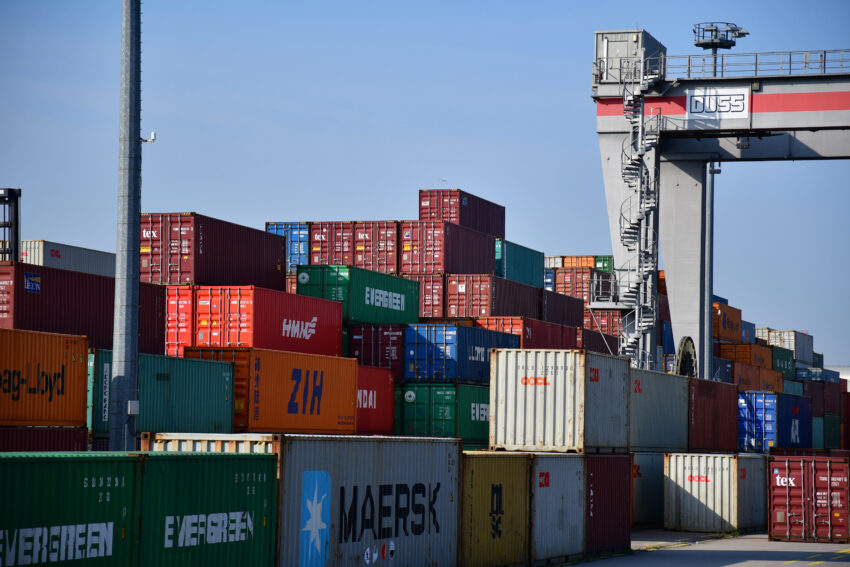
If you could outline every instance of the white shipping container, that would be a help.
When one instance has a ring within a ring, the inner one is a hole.
[[[42,240],[21,240],[21,248],[20,261],[25,263],[106,276],[115,277],[116,258],[114,253],[95,250],[65,244]]]
[[[535,453],[532,457],[531,496],[531,531],[530,535],[531,551],[531,561],[535,563],[576,556],[584,553],[585,529],[585,461],[583,455]]]
[[[633,457],[632,480],[633,495],[632,500],[632,525],[643,527],[662,527],[664,520],[664,453],[658,452],[634,452]]]
[[[629,438],[628,427],[628,393],[629,359],[578,350],[494,349],[491,353],[490,410],[490,448],[536,452],[547,451],[627,450]]]
[[[665,456],[664,529],[703,532],[715,532],[744,531],[766,529],[766,455],[735,454],[720,454],[670,453]]]
[[[544,268],[563,268],[563,256],[544,256]]]
[[[689,386],[688,379],[683,376],[631,368],[630,373],[631,387],[629,393],[629,443],[631,451],[686,451],[688,439],[688,404]]]
[[[769,338],[770,332],[775,330],[768,327],[756,327],[756,338],[761,339],[767,341],[769,345]]]
[[[813,336],[793,330],[771,330],[769,334],[769,344],[773,346],[778,346],[792,351],[796,361],[809,365],[813,364]]]

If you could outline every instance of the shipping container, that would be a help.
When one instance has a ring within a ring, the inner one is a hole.
[[[839,383],[840,375],[838,372],[828,369],[801,367],[798,362],[796,369],[796,376],[797,380],[806,381],[820,381],[834,383]]]
[[[489,386],[443,383],[445,384],[406,384],[401,387],[402,434],[409,436],[461,438],[467,444],[487,444],[489,432]]]
[[[796,380],[794,358],[794,351],[777,346],[770,346],[772,353],[772,368],[781,372],[784,380]]]
[[[686,451],[688,442],[687,432],[689,387],[687,378],[677,375],[630,368],[629,415],[629,446],[631,451]]]
[[[760,390],[778,393],[783,392],[783,380],[781,372],[772,370],[767,370],[760,367],[759,372]]]
[[[740,342],[741,336],[741,310],[716,301],[713,305],[714,314],[713,319],[713,337],[720,340],[735,343]]]
[[[277,491],[274,459],[266,455],[182,455],[139,453],[80,453],[70,454],[32,453],[0,453],[0,482],[15,489],[6,492],[3,507],[16,512],[4,516],[4,565],[29,564],[74,560],[105,565],[196,565],[233,564],[268,565],[274,561],[277,506]],[[16,556],[8,555],[17,548]]]
[[[670,322],[671,318],[668,294],[658,292],[659,317],[662,321],[666,321]]]
[[[185,346],[194,346],[195,338],[195,299],[194,286],[165,286],[166,304],[165,327],[165,354],[169,356],[182,356]]]
[[[284,290],[286,267],[286,241],[282,236],[194,213],[143,213],[141,217],[140,238],[140,281],[159,284],[182,285],[251,285],[280,290]]]
[[[495,269],[495,261],[493,252],[495,244],[493,236],[444,221],[402,221],[400,245],[401,249],[400,272],[404,273],[461,274],[492,274]]]
[[[486,383],[490,378],[490,350],[496,348],[516,348],[519,344],[519,338],[514,335],[479,328],[460,326],[419,324],[408,326],[405,330],[405,378],[420,381],[434,381],[457,380],[469,382]]]
[[[0,427],[0,452],[35,452],[54,451],[63,452],[84,451],[88,450],[88,429],[84,427]]]
[[[564,264],[564,256],[544,256],[544,268],[547,269],[561,268]]]
[[[813,417],[822,417],[824,414],[824,400],[825,382],[806,381],[802,382],[803,391],[802,395],[811,398],[811,408]]]
[[[619,338],[615,336],[599,333],[586,328],[577,328],[577,348],[604,354],[617,355],[619,351]]]
[[[610,296],[613,283],[612,275],[595,269],[591,267],[582,268],[576,267],[568,267],[554,270],[554,291],[561,294],[581,299],[587,304],[592,301],[592,291],[599,295]],[[594,282],[598,287],[594,290]]]
[[[80,335],[86,335],[90,348],[112,348],[115,279],[104,276],[14,262],[0,262],[0,328]],[[163,287],[141,282],[139,289],[139,352],[162,354],[165,342],[165,295]]]
[[[823,355],[824,354],[820,353],[813,352],[813,359],[812,366],[816,368],[823,368],[824,364],[824,360]]]
[[[629,438],[628,404],[629,370],[628,359],[575,350],[524,350],[500,349],[492,353],[490,392],[490,447],[496,449],[528,451],[586,452],[601,449],[621,451],[627,450]]]
[[[373,271],[388,274],[397,274],[399,263],[399,221],[355,221],[354,226],[354,266]]]
[[[310,258],[309,265],[341,265],[352,266],[354,262],[354,223],[350,221],[332,222],[310,222]]]
[[[487,317],[475,319],[474,323],[476,327],[517,335],[519,339],[519,348],[554,349],[562,349],[575,348],[576,343],[575,336],[575,328],[566,327],[562,325],[525,317]]]
[[[364,325],[354,324],[349,326],[349,356],[353,357],[362,365],[390,369],[394,378],[402,378],[404,374],[404,325]]]
[[[414,323],[418,321],[419,301],[419,283],[407,279],[357,268],[337,265],[325,266],[302,266],[298,268],[298,294],[342,302],[343,321],[349,323],[386,324],[399,324]]]
[[[526,564],[528,557],[529,529],[530,459],[528,454],[509,454],[497,452],[463,452],[462,514],[460,530],[460,563],[466,567]]]
[[[769,342],[769,336],[770,332],[775,330],[768,327],[756,327],[756,338],[759,339],[764,340]]]
[[[266,231],[284,237],[286,242],[286,274],[295,274],[299,265],[306,265],[310,263],[309,259],[310,255],[310,228],[308,223],[302,222],[266,222],[265,227]]]
[[[689,398],[688,449],[692,452],[733,452],[737,450],[737,411],[738,391],[736,385],[697,379],[689,379]]]
[[[220,362],[153,355],[139,354],[138,389],[139,413],[136,419],[137,431],[154,431],[212,433],[231,433],[233,429],[233,364]],[[92,409],[88,421],[89,427],[94,435],[108,436],[109,432],[109,421],[113,364],[113,351],[92,349],[88,354],[88,380],[92,395]]]
[[[295,294],[297,293],[297,274],[286,274],[286,284],[285,291]],[[297,266],[295,268],[297,271]]]
[[[841,415],[825,414],[823,420],[823,425],[824,429],[823,433],[824,447],[826,449],[839,449],[841,446]]]
[[[184,354],[186,358],[232,362],[234,367],[233,427],[235,431],[334,433],[354,433],[355,429],[357,362],[353,359],[259,349],[239,348],[219,349],[195,347],[186,347]]]
[[[611,255],[604,255],[600,256],[595,256],[594,263],[594,268],[600,271],[608,273],[613,273],[614,269],[614,257]]]
[[[803,448],[810,447],[812,443],[812,416],[811,403],[808,398],[789,394],[758,391],[739,392],[738,403],[738,449],[743,452],[767,453],[772,448]]]
[[[629,550],[631,542],[631,481],[632,461],[630,455],[593,455],[589,454],[585,456],[586,474],[586,498],[585,511],[586,525],[585,530],[586,542],[585,549],[586,553],[606,553]]]
[[[824,414],[840,415],[841,409],[841,403],[840,399],[841,391],[841,384],[829,382],[824,382]]]
[[[546,267],[543,272],[543,289],[549,291],[554,292],[554,269]]]
[[[733,366],[732,361],[717,357],[713,357],[713,380],[726,383],[734,383]]]
[[[749,364],[738,362],[732,362],[734,384],[737,384],[739,390],[743,391],[756,390],[761,390],[761,384],[758,367]]]
[[[539,312],[539,289],[529,285],[489,275],[473,275],[469,274],[459,275],[452,274],[446,277],[446,315],[451,318],[458,317],[464,318],[468,317],[515,316],[538,318]]]
[[[794,353],[794,360],[811,365],[813,362],[813,336],[794,330],[771,330],[768,339],[770,345],[777,346],[790,350]]]
[[[593,310],[585,309],[583,323],[583,327],[595,331],[605,334],[615,336],[620,336],[622,328],[622,312],[619,310]]]
[[[530,494],[530,532],[529,536],[530,550],[529,564],[536,565],[542,563],[565,562],[584,553],[585,533],[585,460],[582,455],[568,454],[535,453],[531,455]]]
[[[419,282],[420,288],[420,295],[419,314],[420,318],[444,318],[446,313],[445,302],[445,294],[446,276],[443,274],[403,274],[404,278]]]
[[[563,256],[563,267],[571,269],[583,269],[594,268],[595,264],[595,256]]]
[[[676,351],[675,339],[674,337],[672,324],[670,321],[660,321],[659,333],[658,333],[662,348],[665,353],[674,354]]]
[[[663,527],[664,515],[664,452],[635,452],[631,455],[633,459],[632,472],[632,527],[657,528]]]
[[[726,359],[770,370],[772,370],[772,366],[773,354],[770,348],[752,344],[720,344],[720,356]]]
[[[543,253],[497,237],[495,243],[495,276],[518,282],[538,288],[543,287],[543,279],[544,257]]]
[[[342,305],[336,301],[250,286],[196,286],[194,290],[195,302],[195,331],[192,346],[216,348],[250,347],[335,356],[339,356],[342,351]]]
[[[755,325],[754,323],[742,320],[741,325],[741,342],[749,344],[755,344],[756,337],[755,334]]]
[[[86,423],[86,352],[88,347],[86,337],[7,329],[0,328],[0,426],[55,426],[84,427]]]
[[[583,323],[584,302],[580,299],[568,296],[544,289],[539,291],[539,319],[545,321],[573,327],[581,327]]]
[[[419,221],[448,221],[501,239],[505,239],[505,207],[458,189],[419,189]]]
[[[783,392],[795,395],[804,396],[803,383],[795,380],[783,380]],[[814,403],[813,405],[813,416],[814,414]]]
[[[766,496],[766,457],[761,455],[670,453],[665,456],[664,528],[670,530],[719,533],[720,532],[761,530],[765,528],[767,507]]]
[[[769,539],[775,541],[798,541],[844,543],[850,542],[848,531],[848,508],[850,504],[848,478],[850,474],[850,462],[847,458],[806,456],[771,456],[768,461],[769,493],[769,520],[768,531]]]
[[[357,387],[356,434],[392,434],[394,421],[394,395],[395,381],[392,370],[370,366],[357,366]]]
[[[44,240],[20,240],[20,261],[24,263],[113,277],[115,276],[116,257],[114,253],[96,250]]]
[[[812,417],[812,439],[811,446],[813,449],[822,450],[825,448],[824,443],[824,417]]]

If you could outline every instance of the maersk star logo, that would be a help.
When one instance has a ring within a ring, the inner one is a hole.
[[[329,554],[330,484],[330,478],[327,471],[302,471],[302,497],[300,555],[300,567],[324,567],[327,563]]]

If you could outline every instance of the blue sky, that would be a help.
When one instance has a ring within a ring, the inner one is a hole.
[[[674,54],[694,53],[692,24],[709,20],[733,21],[750,31],[735,52],[850,49],[850,2],[657,2],[641,6],[627,2],[269,2],[143,2],[143,132],[157,131],[157,142],[143,149],[143,211],[194,211],[261,228],[266,220],[415,219],[419,187],[459,187],[506,206],[508,239],[552,254],[602,254],[611,252],[590,88],[594,30],[646,28]],[[22,1],[0,0],[0,186],[23,188],[23,238],[52,240],[110,251],[115,250],[120,54],[120,1]],[[824,352],[827,364],[850,364],[849,296],[850,160],[825,162],[726,164],[716,182],[715,289],[759,326],[806,329],[815,336],[815,350]]]

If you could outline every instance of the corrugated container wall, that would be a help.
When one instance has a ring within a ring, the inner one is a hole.
[[[519,337],[519,348],[556,349],[562,349],[575,348],[575,338],[571,332],[575,330],[561,325],[524,317],[489,317],[475,319],[475,326],[496,331],[513,334]]]
[[[720,344],[720,357],[769,370],[772,369],[773,354],[770,348],[753,344]]]
[[[631,478],[632,464],[631,455],[609,455],[587,454],[586,458],[586,502],[585,507],[586,527],[586,553],[621,551],[630,549],[631,537]]]
[[[490,403],[490,444],[492,448],[532,451],[583,451],[601,448],[625,451],[628,447],[629,433],[628,411],[629,364],[627,359],[574,350],[523,350],[501,349],[492,352]]]
[[[591,266],[586,268],[576,267],[568,267],[554,270],[554,291],[561,294],[582,299],[587,305],[591,300],[592,284],[596,281],[600,287],[594,291],[606,296],[611,295],[612,275],[592,268],[592,259]]]
[[[442,220],[452,222],[501,239],[505,239],[505,207],[458,189],[419,189],[419,220],[426,221]]]
[[[88,450],[88,429],[84,427],[0,427],[0,452],[33,452],[56,451],[63,452],[84,451]]]
[[[540,304],[539,311],[539,319],[545,321],[573,327],[581,327],[583,323],[584,311],[584,303],[581,299],[575,298],[544,289],[541,289],[539,297]]]
[[[761,390],[761,385],[758,367],[743,363],[737,362],[732,363],[734,381],[740,391]]]
[[[417,273],[446,274],[451,273],[492,274],[495,269],[495,260],[493,252],[495,244],[493,236],[448,222],[438,221],[429,222],[423,221],[401,221],[401,254],[400,272],[405,273]]]
[[[357,374],[356,434],[392,434],[394,419],[394,390],[395,382],[392,372],[388,369],[379,368],[368,366],[358,366]]]
[[[769,334],[769,344],[773,346],[779,346],[794,352],[794,359],[800,362],[811,365],[813,361],[813,336],[793,330],[785,330],[777,331],[771,330]]]
[[[402,397],[400,410],[402,414],[402,434],[409,436],[451,437],[463,439],[467,443],[487,445],[489,430],[489,387],[464,384],[406,384],[401,387]]]
[[[495,276],[515,281],[539,288],[543,287],[543,279],[544,257],[543,253],[497,237],[495,241]]]
[[[777,346],[771,346],[772,356],[772,368],[781,372],[784,380],[796,380],[794,358],[794,351]]]
[[[689,379],[688,449],[693,452],[708,451],[718,451],[733,452],[737,450],[738,417],[737,410],[738,391],[736,385],[697,379]]]
[[[742,320],[741,325],[741,342],[743,343],[754,344],[756,339],[755,332],[755,325],[754,323]]]
[[[430,318],[432,317],[441,318],[445,317],[445,284],[446,276],[443,274],[404,274],[403,277],[420,283],[420,295],[419,316],[422,318]]]
[[[629,429],[630,433],[629,448],[634,451],[687,451],[688,396],[689,388],[687,378],[676,375],[630,368],[631,387],[629,396]]]
[[[21,248],[20,261],[31,264],[100,275],[111,277],[115,277],[115,254],[107,252],[44,240],[21,240]]]
[[[143,213],[141,217],[140,250],[140,281],[160,284],[181,285],[191,284],[204,285],[253,285],[280,290],[285,289],[286,259],[286,241],[282,236],[194,213]]]
[[[783,392],[786,393],[800,396],[804,395],[803,387],[803,383],[793,380],[783,380]],[[814,408],[813,410],[813,416],[814,414]]]
[[[738,449],[742,451],[767,453],[773,448],[806,448],[812,445],[812,419],[811,404],[808,398],[789,394],[777,394],[761,391],[739,392],[738,411]]]
[[[284,237],[286,241],[286,249],[287,253],[286,262],[286,270],[287,274],[292,274],[296,273],[298,265],[309,265],[310,243],[310,228],[308,223],[298,222],[265,222],[266,231]]]
[[[194,286],[165,286],[166,301],[165,332],[165,354],[169,356],[182,356],[185,346],[194,346],[195,340],[195,299]]]
[[[803,395],[809,397],[811,400],[811,412],[813,417],[822,417],[824,414],[824,400],[825,382],[806,381],[802,381]]]
[[[354,262],[354,223],[349,221],[341,222],[310,222],[310,265],[342,265],[351,266]]]
[[[713,321],[713,338],[734,343],[740,342],[741,334],[741,310],[716,301],[713,305],[714,312]]]
[[[635,452],[631,455],[633,459],[632,472],[632,525],[636,527],[662,527],[664,519],[664,452]]]
[[[530,476],[530,459],[528,454],[510,454],[494,452],[464,452],[462,515],[460,530],[460,563],[467,567],[525,564],[528,558],[528,537]]]
[[[761,455],[670,453],[665,456],[664,528],[671,530],[719,533],[720,532],[760,530],[765,528],[767,507],[766,496],[766,457]]]
[[[592,312],[586,309],[584,313],[583,327],[598,332],[614,336],[620,336],[622,325],[622,312],[618,310],[593,310]]]
[[[539,310],[539,289],[529,285],[489,275],[453,275],[446,276],[446,313],[448,318],[457,318],[501,316],[520,316],[538,318]]]
[[[530,536],[530,562],[534,565],[544,561],[561,560],[584,553],[585,535],[585,456],[574,454],[533,453],[531,457]]]
[[[599,333],[586,328],[577,328],[577,348],[584,349],[591,351],[605,354],[616,355],[619,349],[619,338],[615,336]]]
[[[564,256],[544,256],[544,267],[547,269],[561,268],[564,264]]]
[[[86,425],[87,384],[86,373],[86,352],[88,347],[86,337],[16,330],[0,329],[0,425],[11,426],[67,426],[82,427]]]
[[[601,271],[608,273],[613,273],[614,269],[614,260],[613,255],[604,255],[600,256],[595,256],[594,263],[594,268]]]
[[[713,380],[726,383],[734,383],[733,372],[733,364],[731,361],[721,358],[713,357]]]
[[[404,374],[404,325],[359,325],[355,324],[349,326],[349,356],[357,359],[360,365],[390,369],[394,377],[401,378]]]
[[[813,352],[813,359],[812,366],[816,368],[823,368],[824,364],[824,357],[823,353]]]
[[[356,221],[354,225],[354,266],[372,271],[389,274],[397,274],[399,263],[399,221]]]

